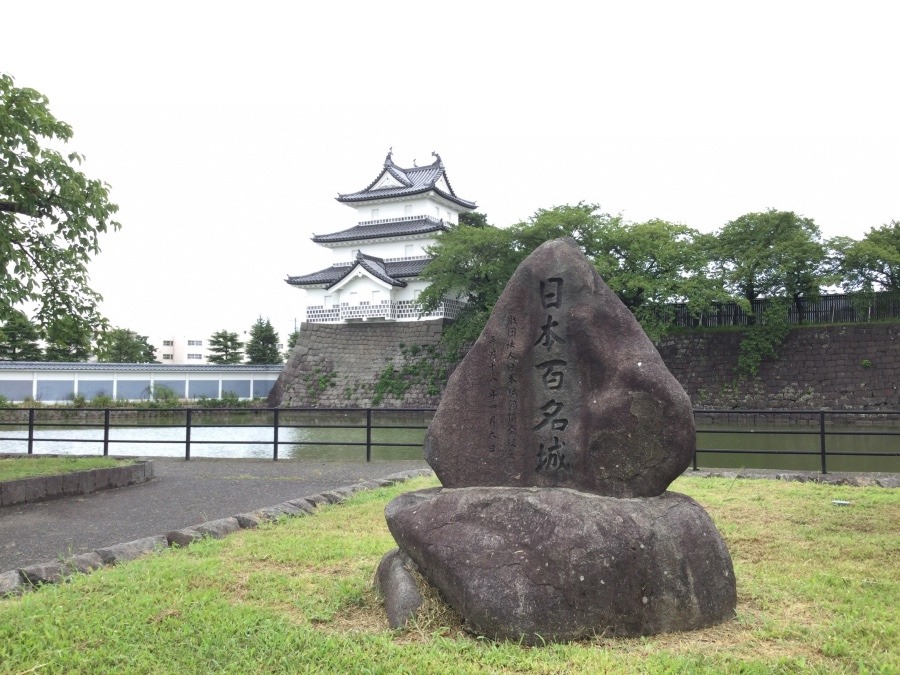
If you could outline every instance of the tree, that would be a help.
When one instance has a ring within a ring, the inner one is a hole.
[[[296,328],[289,334],[288,338],[286,350],[284,354],[284,358],[285,360],[289,359],[290,355],[300,338],[300,330]]]
[[[133,331],[122,328],[114,328],[103,333],[98,342],[96,355],[99,362],[112,363],[152,363],[156,362],[155,346],[150,345],[146,336],[141,336]]]
[[[46,337],[45,360],[59,362],[86,362],[91,354],[92,330],[69,315],[59,318],[46,329]]]
[[[279,364],[283,362],[282,356],[278,349],[278,336],[269,320],[259,317],[250,330],[250,338],[246,346],[247,362],[251,364]]]
[[[68,316],[81,325],[95,327],[103,324],[96,307],[101,297],[88,286],[87,262],[99,251],[99,236],[110,229],[118,229],[120,224],[112,219],[118,208],[109,198],[109,187],[102,182],[86,178],[77,168],[84,158],[73,151],[65,156],[54,148],[70,140],[73,134],[71,127],[53,116],[48,109],[48,99],[33,89],[16,87],[10,74],[0,73],[0,271],[0,320],[22,304],[34,303],[37,307],[36,319],[41,326],[49,326],[59,317]]]
[[[484,227],[460,225],[442,235],[435,246],[428,249],[432,259],[425,268],[421,276],[431,283],[419,296],[419,302],[424,312],[434,311],[447,295],[465,300],[465,304],[455,322],[448,327],[442,338],[450,353],[455,354],[466,344],[477,338],[486,323],[493,306],[522,257],[512,248],[512,232],[488,225]]]
[[[829,241],[829,246],[835,253],[835,266],[845,290],[852,291],[880,290],[895,292],[900,291],[900,221],[895,220],[878,228],[871,228],[862,240],[857,241],[847,237],[839,237]]]
[[[41,361],[43,356],[38,343],[39,337],[38,327],[22,312],[14,311],[9,314],[9,318],[0,327],[0,360],[19,361]]]
[[[723,226],[711,244],[711,255],[713,263],[727,289],[744,302],[747,309],[752,311],[753,302],[759,297],[784,297],[790,300],[798,310],[799,320],[803,321],[803,299],[818,296],[821,285],[827,285],[831,279],[827,271],[826,252],[819,230],[812,219],[802,217],[792,212],[771,209],[765,212],[745,214]]]
[[[473,212],[463,212],[459,214],[459,224],[474,227],[488,227],[489,225],[486,214],[475,211]]]
[[[434,257],[422,273],[431,284],[419,297],[425,311],[435,310],[445,295],[466,299],[466,304],[458,319],[445,333],[446,343],[452,353],[477,338],[502,290],[521,261],[544,241],[571,236],[594,263],[602,277],[636,315],[648,332],[657,336],[669,327],[673,314],[662,312],[666,302],[689,301],[698,311],[723,295],[719,284],[701,274],[707,263],[704,249],[699,243],[699,233],[687,227],[656,220],[638,224],[626,224],[621,217],[603,213],[597,204],[581,203],[538,210],[530,220],[506,228],[459,226],[444,234],[429,252]]]
[[[656,219],[640,223],[624,223],[618,218],[601,224],[594,234],[595,267],[605,281],[641,323],[645,331],[654,338],[664,334],[673,324],[675,317],[675,303],[684,303],[692,314],[697,315],[710,307],[713,302],[727,299],[721,282],[705,273],[709,263],[707,241],[699,232],[687,226]]]
[[[209,340],[209,351],[208,362],[218,364],[236,364],[241,363],[243,356],[242,350],[244,345],[240,342],[237,332],[229,332],[223,329],[212,334]]]

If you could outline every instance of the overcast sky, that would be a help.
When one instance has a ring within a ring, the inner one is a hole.
[[[309,242],[310,236],[351,227],[355,211],[334,201],[336,193],[358,191],[375,178],[390,146],[399,165],[430,164],[432,150],[440,152],[457,195],[475,201],[493,224],[503,226],[525,219],[538,209],[585,200],[634,222],[656,217],[711,231],[743,213],[777,207],[815,219],[825,235],[863,236],[869,228],[900,218],[900,141],[895,18],[886,2],[582,2],[316,3],[142,2],[29,2],[4,4],[0,68],[49,97],[53,114],[75,128],[71,147],[85,155],[84,173],[109,183],[123,229],[107,236],[90,270],[110,322],[145,334],[207,336],[217,329],[247,330],[259,314],[270,318],[283,338],[303,316],[303,293],[284,284],[285,275],[311,272],[331,264],[330,252]]]

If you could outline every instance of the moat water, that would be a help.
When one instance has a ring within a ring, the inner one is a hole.
[[[818,471],[821,467],[821,439],[816,427],[753,426],[700,425],[697,436],[698,466],[702,468],[757,468]],[[826,459],[828,471],[900,472],[900,456],[889,456],[900,454],[900,427],[828,425],[826,439]],[[326,461],[366,461],[367,430],[363,428],[342,428],[331,424],[324,426],[278,427],[278,459],[310,459]],[[197,425],[190,429],[190,456],[216,458],[273,458],[275,434],[272,426],[239,425],[233,426]],[[109,430],[109,455],[116,456],[185,457],[187,442],[185,425],[170,426],[162,422],[137,426],[112,425]],[[421,415],[415,420],[397,420],[381,423],[387,426],[415,426],[421,428],[372,428],[369,440],[372,460],[420,459],[428,415]],[[32,446],[34,454],[61,454],[98,455],[103,454],[104,432],[103,427],[42,426],[35,429]],[[0,453],[28,453],[27,427],[10,425],[0,428]]]

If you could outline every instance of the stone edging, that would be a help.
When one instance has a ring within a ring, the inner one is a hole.
[[[105,489],[117,488],[149,481],[154,477],[154,466],[152,460],[138,460],[133,463],[117,467],[94,469],[63,474],[32,477],[0,482],[0,507],[46,500],[66,496],[82,495]]]
[[[173,545],[184,546],[204,537],[221,538],[240,529],[254,528],[264,521],[273,520],[282,516],[300,516],[313,515],[317,506],[341,502],[356,492],[388,486],[421,476],[429,476],[434,473],[428,468],[395,473],[380,479],[369,480],[328,491],[287,501],[280,504],[170,532],[165,535],[152,536],[95,550],[59,561],[40,563],[0,573],[0,597],[20,594],[42,584],[61,582],[75,573],[87,573],[105,566],[128,561]]]
[[[884,473],[838,472],[825,474],[809,471],[774,470],[766,469],[700,469],[696,471],[688,469],[681,475],[685,477],[703,477],[741,479],[767,479],[798,482],[809,482],[821,484],[860,487],[900,488],[900,473]]]

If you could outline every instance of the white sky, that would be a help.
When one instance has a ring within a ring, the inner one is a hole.
[[[432,150],[440,152],[455,190],[501,227],[526,218],[537,209],[586,200],[634,221],[657,217],[709,231],[744,213],[774,207],[814,218],[825,234],[857,236],[900,216],[900,137],[895,17],[888,2],[572,2],[321,3],[143,2],[47,2],[31,0],[3,6],[0,68],[51,98],[51,112],[74,127],[72,148],[86,155],[85,174],[109,182],[123,230],[107,236],[91,268],[94,287],[106,298],[102,308],[112,323],[145,334],[207,336],[217,329],[247,330],[259,314],[270,318],[283,339],[304,314],[303,294],[283,283],[286,275],[311,272],[331,264],[330,252],[309,242],[311,235],[352,227],[355,213],[332,198],[365,187],[378,173],[389,146],[400,165],[430,163]]]

